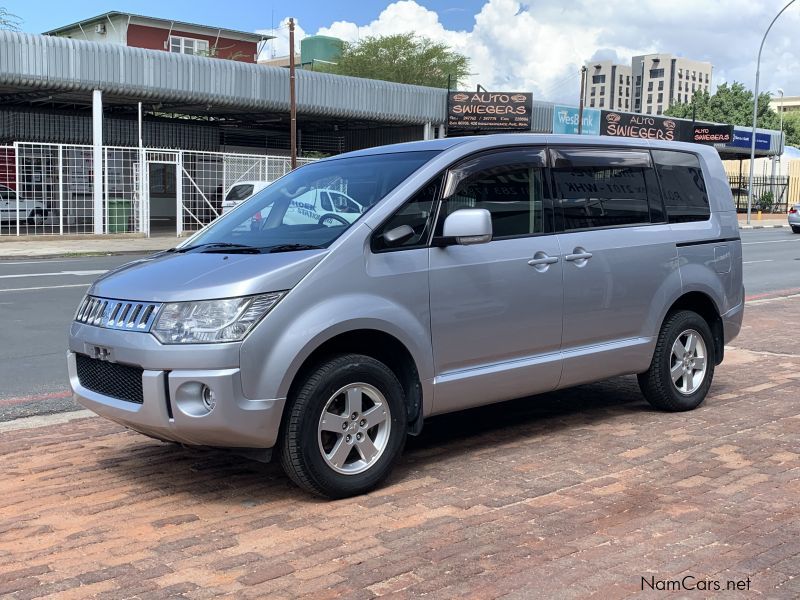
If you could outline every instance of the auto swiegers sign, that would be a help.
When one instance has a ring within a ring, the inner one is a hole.
[[[531,131],[532,93],[504,92],[460,92],[448,92],[448,131],[514,130],[521,131]]]

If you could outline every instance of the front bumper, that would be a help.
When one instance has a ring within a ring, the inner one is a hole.
[[[197,347],[161,346],[150,334],[114,331],[73,323],[67,357],[69,378],[75,400],[97,414],[151,437],[187,444],[228,448],[272,448],[277,440],[285,399],[251,399],[244,396],[238,362],[234,365],[233,356],[238,357],[238,348],[225,350],[219,347],[207,347],[208,353]],[[92,356],[91,348],[95,345],[108,349],[112,360],[142,368],[142,403],[131,402],[99,393],[83,386],[78,375],[76,352]],[[214,394],[215,404],[210,412],[203,406],[201,392],[202,385],[207,385]],[[209,364],[209,356],[215,359]]]

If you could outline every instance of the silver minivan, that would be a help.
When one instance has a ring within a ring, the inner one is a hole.
[[[704,400],[727,343],[739,333],[744,307],[740,237],[731,191],[716,150],[702,145],[605,137],[501,134],[409,143],[352,152],[306,165],[283,177],[177,247],[122,267],[95,282],[78,308],[69,336],[68,371],[76,399],[94,412],[153,438],[185,444],[228,448],[266,460],[275,452],[290,478],[306,490],[331,498],[363,493],[382,482],[400,455],[408,434],[418,434],[430,416],[634,373],[646,398],[655,407],[669,411],[691,410]],[[301,222],[287,217],[292,201],[313,190],[339,190],[364,208],[357,218]]]

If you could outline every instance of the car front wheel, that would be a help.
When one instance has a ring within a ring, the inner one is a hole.
[[[693,311],[683,310],[669,314],[663,324],[658,337],[650,368],[638,376],[639,386],[649,403],[656,408],[668,411],[682,411],[691,410],[699,406],[705,398],[712,382],[715,365],[715,349],[712,334],[709,326],[703,317]]]
[[[304,490],[329,498],[340,498],[365,493],[380,484],[389,474],[404,447],[407,431],[404,392],[394,373],[383,363],[364,355],[346,354],[323,361],[310,371],[289,400],[280,443],[281,463],[288,476]]]

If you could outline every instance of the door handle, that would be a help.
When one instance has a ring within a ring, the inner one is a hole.
[[[528,265],[533,266],[546,265],[553,264],[558,262],[559,258],[554,256],[542,256],[544,257],[535,258],[528,261]]]
[[[576,248],[574,253],[565,255],[565,261],[585,261],[591,258],[593,254],[582,249]]]

